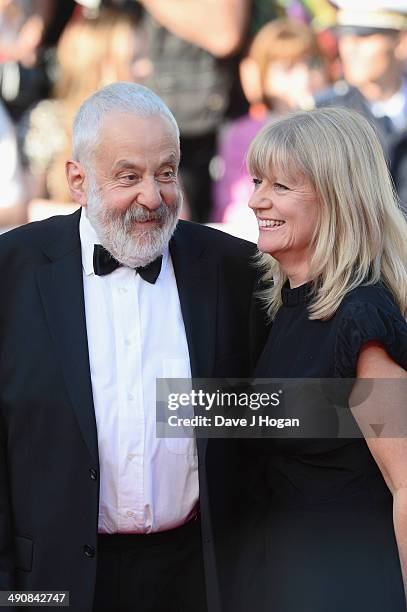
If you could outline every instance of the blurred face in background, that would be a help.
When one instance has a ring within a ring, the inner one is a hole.
[[[264,82],[264,96],[269,102],[269,106],[278,112],[286,112],[297,109],[308,109],[314,107],[314,95],[326,88],[329,84],[326,68],[319,57],[300,60],[291,64],[281,61],[272,62],[268,65]]]
[[[74,101],[76,111],[78,104],[98,89],[115,81],[131,81],[142,82],[151,70],[151,65],[146,56],[146,42],[145,33],[127,15],[106,8],[96,19],[73,18],[65,29],[58,44],[57,55],[59,71],[55,88],[56,97],[65,101]]]
[[[130,79],[126,80],[132,80],[137,83],[144,84],[144,82],[153,70],[153,65],[148,56],[148,51],[146,33],[139,27],[135,32],[133,32],[131,49],[132,53],[130,56]]]
[[[130,81],[142,83],[152,70],[152,64],[147,55],[147,42],[145,33],[142,29],[124,21],[117,25],[115,30],[112,35],[111,45],[108,56],[106,55],[106,63],[107,67],[111,66],[111,75],[107,72],[105,77],[106,85],[117,80]]]
[[[399,74],[401,70],[400,64],[397,56],[400,39],[399,35],[395,33],[384,33],[376,33],[364,36],[352,34],[342,34],[339,39],[339,50],[343,68],[344,76],[348,83],[356,87],[360,87],[369,82],[376,82],[395,74]]]
[[[308,109],[314,107],[314,95],[327,87],[330,82],[330,78],[327,58],[322,54],[315,34],[308,25],[292,19],[277,19],[263,26],[254,38],[247,57],[241,62],[241,80],[246,97],[251,104],[260,102],[273,111],[280,113],[288,112],[294,109]]]

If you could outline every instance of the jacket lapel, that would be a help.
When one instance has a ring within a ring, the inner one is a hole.
[[[211,377],[213,372],[215,353],[218,280],[218,270],[216,260],[212,259],[205,248],[190,231],[192,224],[180,221],[170,243],[170,251],[175,273],[182,314],[185,327],[190,359],[192,378],[199,378]]]
[[[213,375],[215,352],[217,317],[218,285],[218,266],[216,260],[212,259],[204,246],[198,241],[195,233],[189,232],[194,225],[180,221],[170,243],[170,251],[175,273],[189,351],[192,378],[208,378]],[[205,466],[205,456],[207,444],[207,438],[196,439],[198,450],[201,488],[203,487]],[[206,494],[201,489],[201,503]]]
[[[78,227],[80,216],[80,211],[60,220],[62,232],[57,234],[57,240],[43,249],[50,262],[38,269],[37,282],[52,337],[55,343],[56,351],[63,373],[67,389],[82,435],[89,450],[94,459],[98,461],[97,434],[91,384],[83,289],[81,250]]]

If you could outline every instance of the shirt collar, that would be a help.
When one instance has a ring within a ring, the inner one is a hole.
[[[87,215],[86,209],[82,208],[79,226],[79,230],[82,255],[82,261],[83,269],[86,275],[94,274],[93,263],[93,253],[95,244],[100,244],[97,234],[90,222]]]
[[[407,80],[403,79],[400,90],[393,95],[390,99],[383,101],[379,101],[370,103],[370,108],[373,114],[377,117],[388,116],[392,122],[394,127],[398,131],[403,131],[407,124]]]
[[[83,207],[81,211],[81,216],[79,226],[79,230],[81,246],[82,260],[82,264],[84,272],[87,276],[94,274],[93,261],[94,244],[101,244],[96,232],[88,218],[86,209]],[[164,251],[160,275],[163,273],[167,266],[169,255],[169,249],[167,245]]]

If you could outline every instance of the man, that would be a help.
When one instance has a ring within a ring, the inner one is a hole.
[[[349,107],[366,115],[377,129],[389,161],[396,187],[403,205],[407,212],[407,182],[405,174],[399,170],[403,163],[401,158],[405,153],[400,143],[407,138],[407,79],[403,72],[404,47],[407,35],[407,3],[394,0],[369,3],[369,7],[357,8],[353,0],[335,0],[339,8],[337,19],[338,24],[339,50],[345,80],[336,84],[332,90],[320,97],[318,105],[339,105]]]
[[[204,576],[208,610],[219,610],[205,461],[205,442],[198,441],[198,458],[193,439],[168,440],[155,438],[155,381],[157,377],[246,377],[250,369],[249,331],[251,302],[257,275],[249,262],[254,246],[206,227],[176,220],[182,202],[177,177],[180,154],[178,128],[170,111],[154,93],[138,84],[116,83],[97,92],[82,105],[73,125],[73,158],[65,164],[72,197],[83,208],[69,217],[56,217],[14,230],[0,238],[0,269],[2,288],[0,319],[0,589],[69,590],[71,612],[113,611],[184,612],[206,610]],[[222,483],[210,487],[221,492]]]

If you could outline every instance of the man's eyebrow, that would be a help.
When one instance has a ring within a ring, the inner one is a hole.
[[[169,163],[173,163],[175,164],[179,162],[179,157],[175,152],[171,152],[168,156],[163,159],[161,163],[161,166],[166,164]]]
[[[119,160],[115,163],[114,168],[115,170],[119,170],[125,168],[136,168],[137,166],[138,165],[134,162],[126,159],[123,159]]]
[[[139,167],[136,162],[126,159],[119,159],[114,165],[114,170],[117,171],[124,169],[134,169]],[[167,164],[178,164],[179,160],[179,156],[174,152],[172,152],[160,162],[160,167],[161,167]]]

